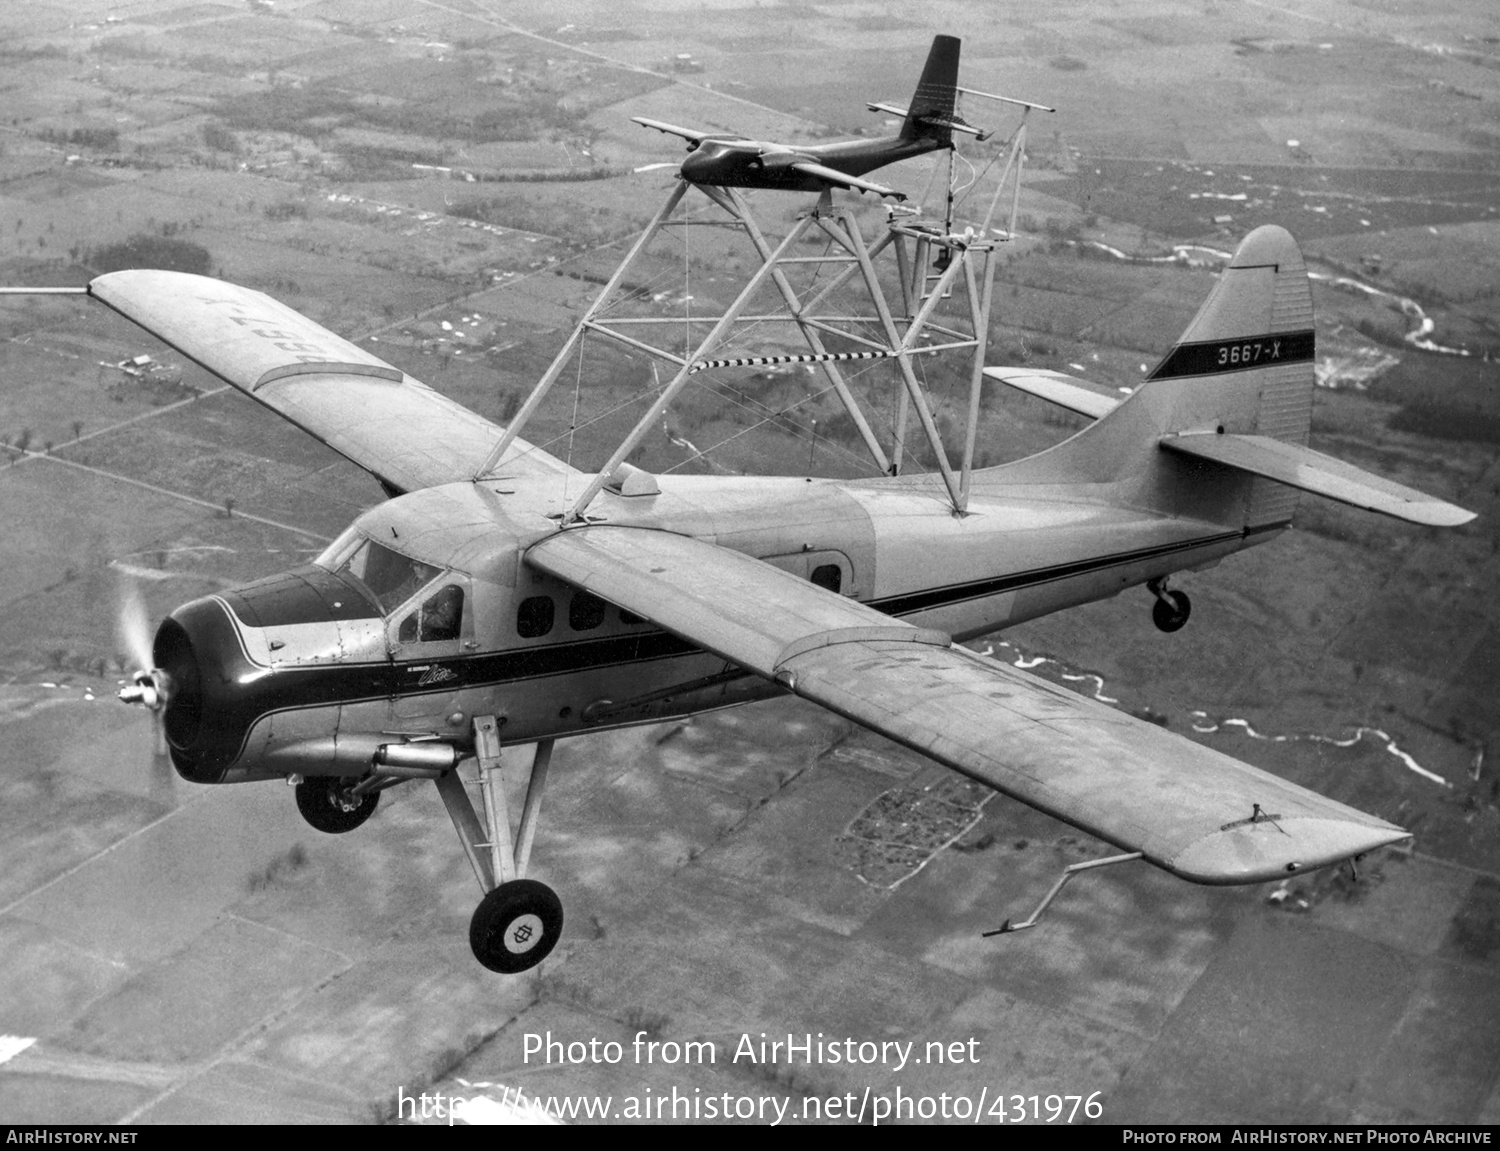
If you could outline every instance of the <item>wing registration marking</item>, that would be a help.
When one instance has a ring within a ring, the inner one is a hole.
[[[300,363],[340,362],[348,359],[347,346],[331,347],[319,338],[326,331],[319,326],[310,323],[305,327],[294,322],[304,318],[289,310],[289,316],[270,318],[253,314],[244,300],[215,296],[197,296],[197,302],[223,310],[223,319],[240,327],[278,351],[291,353],[291,358]]]

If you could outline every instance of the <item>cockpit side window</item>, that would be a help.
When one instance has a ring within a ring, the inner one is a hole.
[[[339,567],[338,572],[352,575],[361,581],[380,604],[382,612],[389,613],[439,574],[440,568],[407,557],[372,540],[367,540]],[[460,590],[460,615],[462,594]]]
[[[398,641],[402,643],[451,641],[459,638],[462,618],[464,593],[460,586],[449,584],[425,600],[422,605],[403,620],[398,631]]]

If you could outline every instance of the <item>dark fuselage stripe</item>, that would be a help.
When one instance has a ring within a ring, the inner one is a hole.
[[[1239,530],[1218,535],[1098,557],[976,581],[869,601],[869,605],[887,614],[899,616],[975,600],[1124,565],[1148,560],[1243,538],[1247,533]]]

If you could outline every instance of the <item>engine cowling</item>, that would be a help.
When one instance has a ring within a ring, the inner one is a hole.
[[[187,603],[163,620],[153,643],[154,673],[164,699],[164,732],[174,766],[182,777],[196,783],[224,783],[276,771],[275,766],[248,762],[247,745],[257,725],[282,712],[328,709],[330,735],[334,735],[337,707],[349,701],[388,698],[392,687],[390,658],[379,641],[381,622],[377,607],[350,582],[323,569],[310,566]],[[351,644],[350,635],[364,636],[363,643]]]

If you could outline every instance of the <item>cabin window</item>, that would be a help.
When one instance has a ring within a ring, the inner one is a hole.
[[[383,613],[388,613],[418,591],[423,586],[439,574],[440,568],[410,558],[371,540],[366,540],[337,571],[352,575],[362,582],[378,602]]]
[[[810,582],[838,594],[841,590],[842,574],[839,566],[835,564],[825,564],[814,569],[809,576]]]
[[[451,583],[426,600],[422,606],[401,622],[397,639],[402,643],[451,641],[459,638],[463,609],[463,589]]]
[[[628,626],[635,626],[644,624],[648,622],[645,618],[621,608],[619,613],[621,623]]]
[[[572,598],[569,609],[569,627],[575,631],[586,631],[595,629],[603,623],[607,606],[604,600],[586,591],[578,591]]]
[[[555,610],[553,601],[550,596],[533,596],[522,600],[518,608],[517,619],[517,634],[523,638],[536,638],[547,635],[553,628]]]

